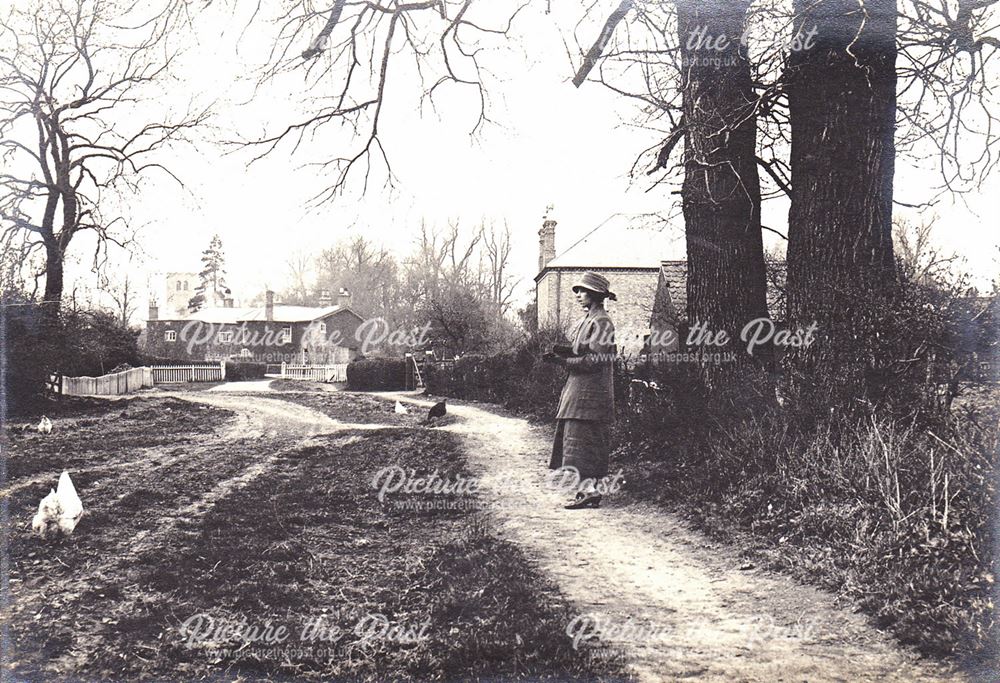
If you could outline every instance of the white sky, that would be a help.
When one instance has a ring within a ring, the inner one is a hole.
[[[112,254],[119,273],[128,268],[141,283],[168,271],[198,271],[200,254],[214,232],[220,234],[226,251],[229,283],[238,299],[249,300],[266,286],[279,290],[287,284],[287,260],[295,251],[319,251],[352,232],[363,232],[401,255],[407,253],[422,219],[443,225],[450,218],[471,226],[483,220],[509,224],[514,237],[514,270],[520,280],[519,304],[532,299],[537,259],[537,232],[547,203],[556,205],[558,252],[614,213],[667,212],[678,200],[664,185],[650,190],[648,180],[630,189],[627,174],[638,152],[662,138],[659,133],[632,127],[638,112],[634,104],[593,82],[576,90],[569,81],[574,69],[563,42],[579,11],[579,5],[555,2],[548,17],[537,9],[522,16],[514,28],[519,40],[490,51],[482,61],[504,77],[490,82],[491,115],[500,125],[487,127],[475,141],[468,138],[477,100],[473,90],[448,92],[438,113],[416,111],[416,87],[405,65],[390,75],[391,98],[380,128],[399,184],[395,190],[383,189],[378,168],[365,194],[359,181],[333,203],[310,209],[310,201],[331,179],[301,164],[333,153],[343,138],[322,131],[293,157],[284,149],[246,168],[247,153],[230,154],[209,139],[171,159],[171,169],[185,181],[184,189],[162,177],[145,181],[143,194],[128,205],[126,216],[140,231],[141,255]],[[190,98],[217,100],[214,138],[231,138],[237,128],[252,138],[264,128],[294,121],[301,112],[302,77],[287,78],[252,97],[251,70],[266,57],[272,30],[264,21],[252,25],[236,49],[236,39],[244,25],[240,18],[220,12],[198,18],[199,32],[176,72],[178,79],[162,105],[181,108]],[[968,206],[945,201],[937,207],[939,244],[966,257],[968,268],[984,287],[1000,268],[994,198],[1000,194],[1000,182],[994,176],[986,193],[967,198]],[[923,201],[938,177],[907,168],[901,160],[897,165],[896,198],[908,202]],[[775,201],[765,204],[764,223],[785,231],[788,203]],[[85,282],[89,247],[83,241],[71,248],[83,261],[75,270]],[[669,229],[682,231],[679,218]],[[144,303],[135,317],[145,318]],[[596,28],[580,35],[587,41]],[[765,232],[768,245],[776,241]]]

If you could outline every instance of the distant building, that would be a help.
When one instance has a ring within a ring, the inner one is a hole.
[[[160,319],[157,305],[151,302],[146,333],[146,351],[156,358],[172,360],[208,360],[235,359],[271,363],[281,362],[323,364],[348,362],[358,355],[357,329],[364,320],[348,307],[350,294],[342,290],[339,304],[321,307],[275,305],[273,292],[267,291],[264,307],[236,308],[230,298],[223,307],[205,307],[193,314]]]
[[[560,253],[556,254],[556,221],[547,215],[539,232],[539,271],[535,278],[538,327],[556,327],[567,331],[582,314],[571,288],[578,276],[589,269],[607,277],[618,301],[607,301],[606,306],[616,326],[616,344],[623,355],[638,355],[654,328],[660,332],[655,337],[661,340],[670,339],[663,330],[676,327],[678,313],[683,315],[686,305],[686,271],[684,234],[670,227],[661,229],[628,225],[624,219],[615,218],[605,222]],[[662,351],[673,350],[675,343],[668,348],[653,349]]]
[[[163,298],[159,299],[162,303],[162,312],[165,316],[180,317],[188,314],[188,303],[195,294],[195,289],[199,282],[199,273],[187,272],[173,272],[164,274],[164,283]]]
[[[160,306],[162,314],[174,317],[185,317],[189,312],[188,306],[191,299],[197,294],[196,290],[200,283],[200,274],[192,272],[173,272],[164,274],[162,296],[156,296],[154,289],[153,299],[162,302]],[[228,288],[221,292],[206,291],[204,307],[232,307],[232,293]]]

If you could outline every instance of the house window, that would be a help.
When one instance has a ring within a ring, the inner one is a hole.
[[[240,356],[244,358],[248,358],[251,357],[251,353],[249,349],[247,348],[243,348],[240,352]]]
[[[177,291],[181,291],[182,289],[182,283],[179,279],[177,282],[176,280],[176,289]]]
[[[184,281],[184,287],[183,287],[185,291],[189,290],[189,285],[188,281]]]
[[[317,329],[320,334],[325,335],[327,331],[326,323],[324,322],[318,322],[317,325]]]
[[[281,343],[287,343],[291,342],[292,338],[292,328],[289,326],[282,328],[281,337]]]
[[[172,342],[176,341],[177,335],[176,331],[172,330],[166,330],[164,336],[164,340],[168,342]]]
[[[219,343],[231,343],[233,339],[233,331],[222,331],[219,335]]]

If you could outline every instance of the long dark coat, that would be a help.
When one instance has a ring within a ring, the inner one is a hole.
[[[614,417],[613,359],[615,354],[614,325],[605,308],[595,304],[583,319],[577,323],[573,340],[574,352],[579,356],[566,359],[565,364],[569,375],[560,397],[557,419],[573,419],[612,422]]]

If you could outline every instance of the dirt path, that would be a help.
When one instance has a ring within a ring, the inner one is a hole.
[[[545,464],[550,446],[550,430],[530,426],[527,422],[468,405],[448,405],[453,421],[439,427],[463,438],[471,468],[482,476],[484,501],[492,506],[499,533],[524,549],[546,575],[553,579],[579,614],[578,630],[597,630],[601,640],[624,652],[639,681],[697,680],[702,681],[936,681],[961,679],[913,656],[870,627],[864,618],[836,606],[831,595],[758,570],[739,571],[739,559],[723,548],[712,547],[704,537],[685,528],[676,518],[651,507],[616,508],[612,505],[599,510],[567,511],[561,508],[567,495],[547,490]],[[195,392],[170,394],[182,399],[236,411],[238,418],[210,440],[278,437],[275,444],[343,430],[383,428],[389,425],[363,425],[337,421],[313,409],[259,393]],[[167,523],[134,538],[136,547],[150,548],[164,538],[176,520],[201,516],[219,499],[276,466],[273,456],[248,462],[230,476],[205,489]],[[408,394],[385,393],[384,398],[428,407],[434,402]],[[124,572],[128,567],[117,562],[97,574]],[[139,605],[143,596],[124,591],[125,603]],[[58,663],[72,671],[72,657]]]
[[[506,417],[469,405],[448,405],[449,412],[460,420],[443,428],[464,436],[471,467],[482,475],[485,493],[494,507],[501,533],[525,549],[581,613],[578,628],[600,628],[602,640],[622,649],[640,681],[698,680],[703,681],[925,681],[964,680],[955,674],[915,657],[875,630],[862,617],[837,606],[832,596],[784,577],[753,570],[740,571],[740,560],[723,548],[712,547],[703,536],[685,528],[677,518],[651,507],[607,508],[569,512],[561,507],[568,497],[545,487],[551,435],[548,430],[532,427],[525,420]],[[427,407],[433,403],[408,394],[384,393],[385,397]],[[515,477],[521,480],[513,489],[509,483]]]
[[[211,388],[207,391],[215,393],[224,393],[237,392],[241,393],[252,392],[271,392],[271,378],[266,380],[234,382],[227,382]]]
[[[391,428],[392,425],[344,422],[336,420],[310,408],[276,398],[270,398],[251,392],[242,395],[231,389],[220,393],[200,392],[159,394],[230,410],[237,413],[237,419],[227,432],[228,436],[247,438],[255,436],[282,436],[307,437],[348,429],[374,429]]]

